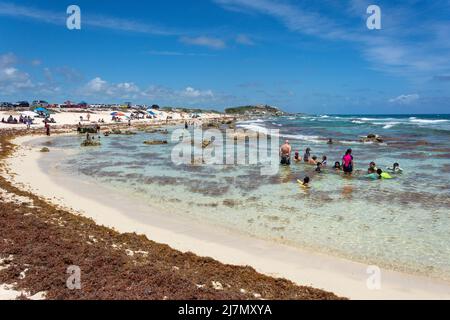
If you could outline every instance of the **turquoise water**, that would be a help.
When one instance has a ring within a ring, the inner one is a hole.
[[[94,178],[99,183],[115,188],[123,193],[139,197],[142,201],[186,217],[197,223],[217,225],[254,236],[394,269],[450,280],[450,117],[441,115],[375,116],[322,116],[318,115],[275,118],[240,122],[239,127],[258,131],[262,128],[280,129],[279,139],[289,139],[294,149],[302,155],[307,146],[312,149],[311,155],[327,155],[329,166],[340,160],[348,147],[353,149],[356,171],[352,178],[344,177],[330,168],[317,175],[313,167],[302,163],[280,168],[279,172],[272,176],[261,175],[259,166],[208,166],[174,165],[169,156],[176,142],[161,146],[145,146],[142,141],[150,139],[170,139],[170,135],[142,133],[132,136],[118,136],[102,137],[102,147],[83,149],[79,147],[82,137],[55,137],[52,143],[54,147],[79,151],[61,159],[60,168],[68,174]],[[405,172],[392,180],[370,181],[364,177],[369,161],[375,161],[382,170],[398,161]],[[361,143],[359,138],[370,133],[381,135],[386,141],[381,144]],[[296,180],[306,175],[312,177],[311,190],[305,190],[299,187]],[[327,145],[328,138],[333,138],[335,144]]]

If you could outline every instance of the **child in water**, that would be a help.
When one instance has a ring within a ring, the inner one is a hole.
[[[327,156],[324,155],[322,158],[322,164],[321,162],[322,166],[326,166],[327,164]]]
[[[335,163],[334,167],[335,171],[341,171],[341,166],[340,162],[335,162]]]
[[[376,163],[375,162],[371,162],[369,165],[368,172],[368,174],[370,174],[377,171]]]
[[[369,167],[368,171],[368,175],[366,177],[373,180],[377,180],[379,177],[375,169],[370,167]]]
[[[392,176],[387,173],[384,172],[380,169],[377,170],[378,179],[392,179]]]
[[[386,169],[390,171],[393,173],[402,173],[403,171],[404,170],[400,168],[399,163],[395,163],[394,162],[393,167],[389,168]]]
[[[299,162],[301,161],[301,157],[299,155],[299,151],[296,151],[294,156],[294,160],[295,162]]]
[[[303,187],[309,187],[310,179],[308,176],[306,176],[303,181]]]
[[[313,165],[317,165],[317,156],[313,156],[313,157],[309,159],[308,164]]]
[[[320,162],[318,162],[316,167],[315,172],[320,173],[321,173],[321,171],[322,163]]]

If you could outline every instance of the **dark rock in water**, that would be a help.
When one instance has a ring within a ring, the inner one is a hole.
[[[123,133],[126,135],[136,135],[136,132],[128,130]]]
[[[99,146],[102,144],[98,141],[92,140],[86,140],[81,143],[82,148],[83,147],[90,147],[95,146]]]
[[[49,148],[45,147],[44,147],[39,151],[45,153],[46,153],[50,152]]]
[[[97,133],[97,128],[95,127],[81,127],[79,130],[80,135],[81,134],[92,133]]]
[[[361,139],[360,141],[365,143],[368,142],[382,143],[385,141],[379,136],[374,134],[370,134],[366,137]]]
[[[161,130],[163,129],[149,129],[144,131],[147,133],[154,133],[167,134],[169,133],[167,129]]]
[[[147,140],[149,141],[145,141],[142,143],[149,145],[161,145],[168,144],[168,141],[166,140]]]
[[[112,134],[122,134],[122,131],[119,129],[113,129],[112,132]]]
[[[220,127],[220,123],[218,122],[210,122],[202,125],[203,129],[214,128],[215,128],[219,129]]]

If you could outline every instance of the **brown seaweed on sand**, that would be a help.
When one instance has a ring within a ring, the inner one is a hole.
[[[144,236],[133,233],[121,233],[97,224],[92,220],[57,207],[30,192],[19,189],[11,184],[4,176],[0,174],[0,188],[12,195],[29,198],[31,204],[19,206],[15,203],[0,201],[0,235],[0,258],[13,256],[8,262],[8,267],[0,269],[0,283],[13,284],[16,289],[28,292],[32,295],[39,292],[46,292],[46,299],[146,299],[197,299],[245,300],[259,298],[263,299],[340,299],[336,295],[322,290],[297,285],[290,281],[271,277],[257,273],[252,267],[226,265],[212,259],[178,251],[166,245],[155,243]],[[80,266],[82,274],[82,290],[69,290],[66,285],[68,275],[67,268],[72,265]],[[0,132],[0,149],[2,159],[10,155],[15,147],[9,140],[15,136],[22,133]],[[5,172],[6,169],[0,161],[0,170]],[[27,268],[25,278],[19,275]],[[222,290],[217,290],[217,283],[222,284]]]

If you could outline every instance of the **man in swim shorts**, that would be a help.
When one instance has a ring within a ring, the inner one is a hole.
[[[286,140],[284,144],[281,146],[280,151],[280,155],[281,161],[279,162],[283,165],[290,165],[290,160],[292,149],[290,145],[288,140]]]

